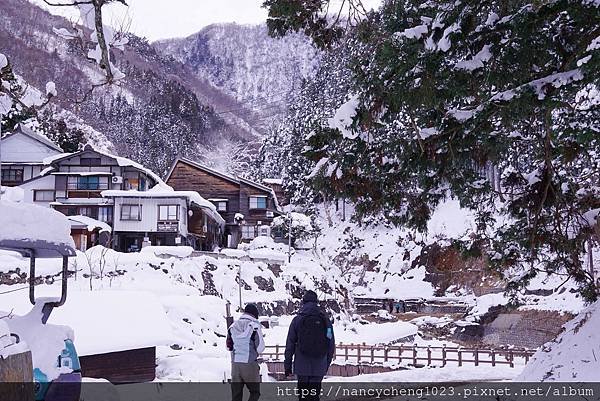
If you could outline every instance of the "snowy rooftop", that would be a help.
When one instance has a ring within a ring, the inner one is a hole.
[[[132,167],[142,171],[154,180],[159,184],[164,184],[163,180],[159,176],[149,169],[134,161],[123,157],[113,155],[107,152],[102,151],[95,148],[90,145],[87,145],[82,151],[74,153],[65,153],[58,155],[49,157],[43,160],[45,165],[50,165],[58,161],[90,151],[115,160],[120,167]],[[41,172],[40,175],[45,175],[52,171],[50,167]]]
[[[22,134],[27,136],[58,152],[62,152],[62,149],[43,134],[37,131],[36,131],[26,124],[19,124],[16,129],[12,132],[2,136],[2,140],[6,140],[13,135],[21,132]]]
[[[110,226],[105,223],[89,217],[87,216],[78,215],[74,216],[69,216],[67,217],[72,227],[76,227],[81,226],[85,227],[90,232],[98,229],[102,232],[111,232],[112,230]]]

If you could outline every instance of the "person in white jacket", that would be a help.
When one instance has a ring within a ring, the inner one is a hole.
[[[244,310],[244,314],[235,322],[229,327],[226,342],[228,350],[231,351],[232,365],[232,401],[242,401],[244,385],[248,388],[250,395],[248,401],[257,401],[260,396],[260,384],[261,380],[260,367],[258,360],[259,355],[264,351],[265,347],[262,331],[262,327],[258,319],[259,314],[257,306],[253,304],[247,304]]]

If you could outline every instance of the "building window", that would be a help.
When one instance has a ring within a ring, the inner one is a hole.
[[[83,216],[85,216],[93,218],[92,213],[92,208],[90,207],[79,207],[78,210],[77,214]]]
[[[247,225],[243,225],[241,226],[242,234],[242,239],[251,239],[249,240],[256,238],[256,227],[254,226]]]
[[[80,165],[83,166],[100,166],[101,164],[101,158],[81,158],[80,161]]]
[[[178,205],[160,205],[158,206],[159,210],[159,221],[178,221]]]
[[[1,173],[1,180],[3,184],[21,184],[23,181],[23,168],[13,168],[9,167],[7,168],[2,168]]]
[[[226,212],[228,208],[227,207],[227,201],[213,201],[213,203],[218,211],[221,212]]]
[[[267,207],[267,197],[265,196],[251,196],[249,199],[249,205],[250,209],[266,209]]]
[[[69,190],[88,190],[92,191],[103,190],[109,189],[108,180],[109,182],[109,177],[105,176],[101,177],[95,176],[68,176],[67,186]]]
[[[112,223],[113,215],[112,211],[112,207],[99,207],[98,210],[98,220],[107,223]]]
[[[126,220],[141,221],[142,213],[142,206],[140,205],[122,205],[121,208],[121,220]]]
[[[34,201],[49,202],[54,202],[55,200],[55,191],[51,190],[34,190]]]

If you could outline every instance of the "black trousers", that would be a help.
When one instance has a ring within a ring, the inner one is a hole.
[[[323,376],[297,376],[298,382],[297,386],[299,393],[299,401],[320,401],[321,388]]]

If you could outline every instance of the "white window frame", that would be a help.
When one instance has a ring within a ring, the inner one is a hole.
[[[158,205],[158,221],[179,221],[179,205],[171,204],[166,205]]]
[[[54,202],[56,199],[56,192],[53,190],[34,190],[34,201],[41,202]],[[45,196],[40,197],[41,194],[47,195],[51,195],[49,199]]]
[[[266,196],[260,196],[252,195],[254,196],[249,196],[249,208],[252,209],[264,210],[267,209],[268,205],[268,197]],[[264,207],[259,207],[258,203],[259,199],[264,201]]]
[[[120,210],[120,220],[123,221],[141,221],[142,219],[142,205],[134,204],[122,204]],[[133,208],[137,208],[137,212],[138,216],[136,217],[132,215]],[[129,210],[129,213],[125,214],[125,210]]]

